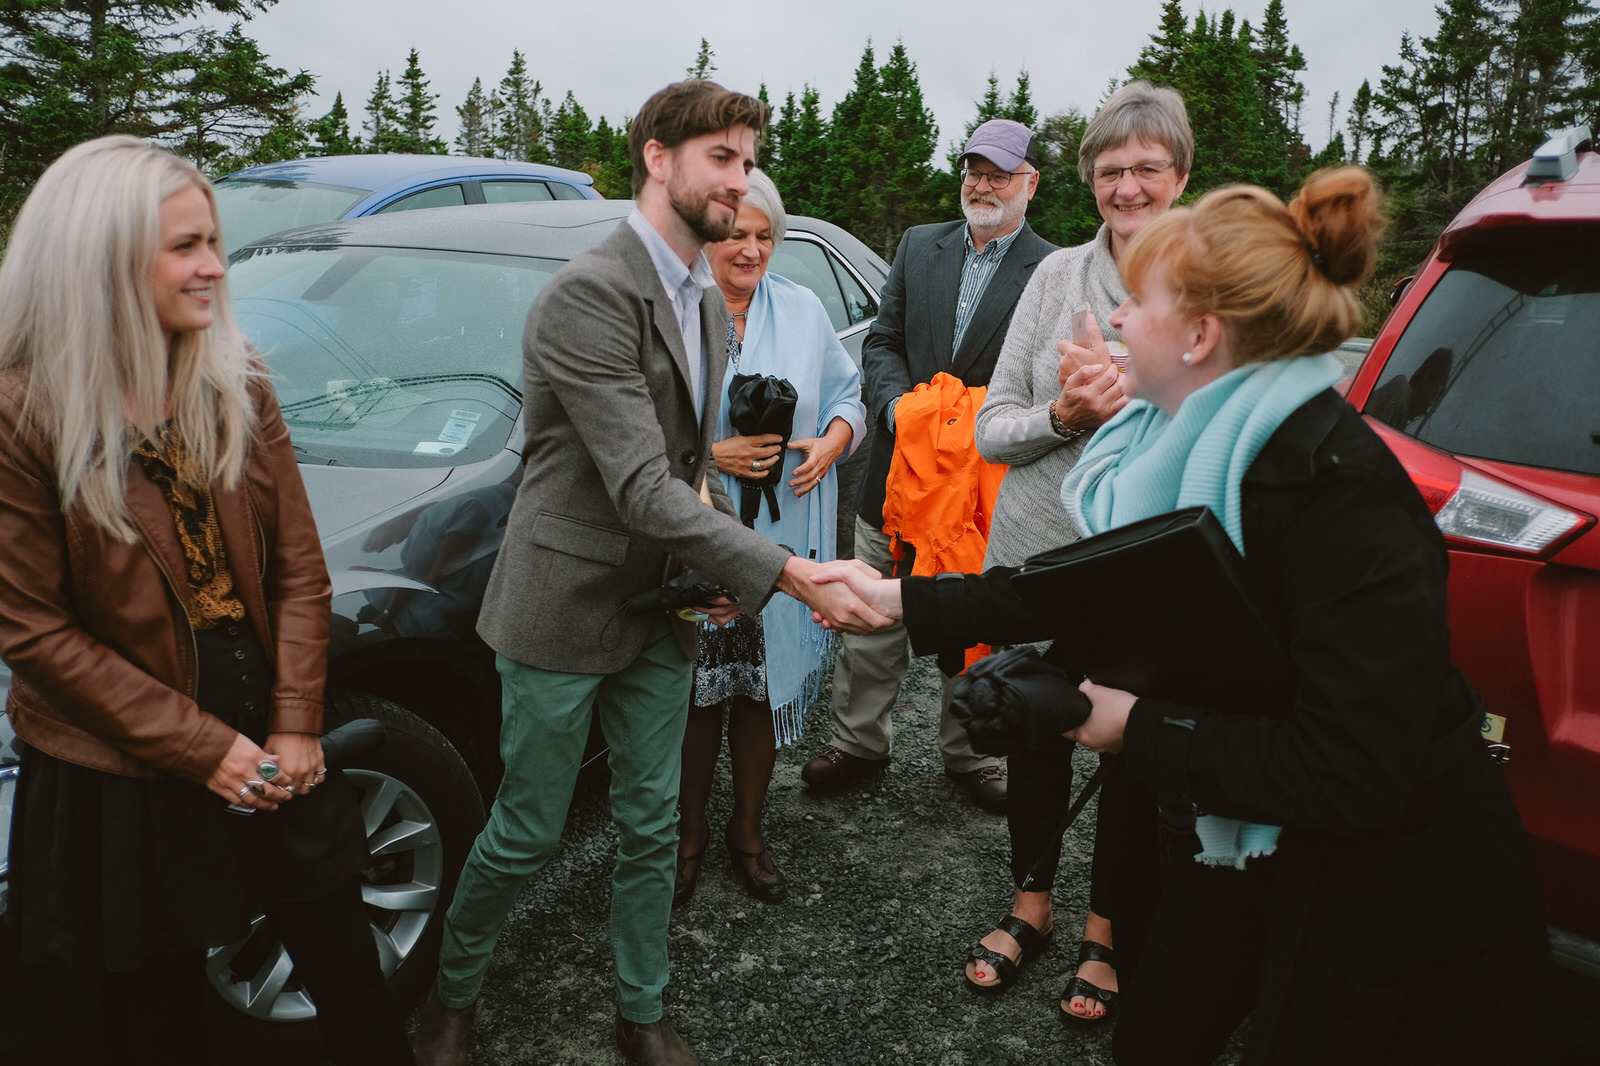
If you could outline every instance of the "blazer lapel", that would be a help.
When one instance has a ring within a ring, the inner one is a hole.
[[[928,308],[927,331],[934,364],[931,374],[952,369],[953,343],[957,305],[965,253],[964,235],[966,223],[962,222],[934,243],[935,254],[929,257],[924,291],[929,297],[924,305]]]
[[[701,328],[705,354],[705,379],[702,384],[704,399],[701,420],[703,454],[709,455],[709,449],[717,426],[728,354],[726,301],[720,289],[714,287],[705,291],[700,302]]]
[[[960,351],[955,353],[952,361],[954,374],[961,378],[988,348],[995,332],[1007,318],[1015,306],[1031,275],[1032,270],[1042,257],[1035,248],[1031,230],[1024,223],[1024,227],[986,287],[964,335]]]
[[[654,329],[660,341],[668,351],[678,371],[686,395],[691,395],[691,380],[688,362],[677,317],[652,260],[642,241],[629,223],[625,222],[615,230],[618,253],[632,275],[638,292],[651,307]]]

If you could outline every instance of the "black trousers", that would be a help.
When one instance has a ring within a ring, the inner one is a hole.
[[[1102,756],[1103,779],[1097,805],[1094,860],[1091,872],[1090,906],[1097,914],[1115,920],[1121,895],[1133,904],[1132,914],[1151,912],[1159,873],[1154,797],[1134,784],[1116,756]],[[1014,887],[1031,891],[1050,891],[1058,870],[1062,840],[1061,823],[1072,802],[1074,742],[1057,737],[1039,748],[1010,756],[1006,815],[1011,842],[1011,869]],[[1120,954],[1121,933],[1117,934]]]
[[[352,880],[324,897],[304,902],[270,904],[266,909],[268,924],[284,943],[317,1010],[317,1023],[327,1054],[341,1066],[412,1066],[414,1060],[405,1033],[403,1018],[385,984],[361,899],[359,881]],[[251,1062],[265,1059],[260,1049],[223,1045],[198,1022],[208,1014],[206,999],[211,995],[204,972],[204,951],[149,955],[140,970],[105,974],[102,1007],[109,1061],[142,1062],[154,1059],[168,1066],[207,1066],[215,1062]]]

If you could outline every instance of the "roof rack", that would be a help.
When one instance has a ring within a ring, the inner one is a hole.
[[[1525,176],[1524,185],[1568,181],[1578,171],[1577,152],[1587,149],[1592,150],[1592,136],[1588,127],[1575,126],[1564,130],[1547,131],[1547,141],[1533,152],[1531,164]]]

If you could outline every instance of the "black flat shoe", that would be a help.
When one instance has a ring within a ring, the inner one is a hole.
[[[724,834],[730,858],[736,873],[740,875],[745,890],[752,896],[765,903],[776,903],[785,899],[787,892],[787,879],[776,867],[775,862],[764,843],[758,852],[745,852],[735,845],[730,835]],[[747,860],[753,860],[756,872],[752,874],[747,867]]]
[[[692,897],[696,887],[699,871],[699,861],[704,851],[688,855],[677,856],[672,905],[675,908],[687,903]]]

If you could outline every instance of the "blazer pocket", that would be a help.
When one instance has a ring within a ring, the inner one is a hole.
[[[620,566],[626,560],[630,539],[627,532],[547,512],[539,512],[534,521],[531,538],[534,544],[580,558],[612,566]]]

